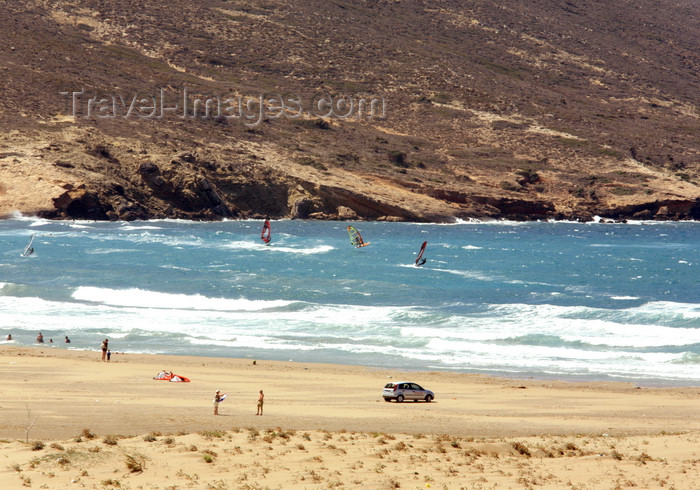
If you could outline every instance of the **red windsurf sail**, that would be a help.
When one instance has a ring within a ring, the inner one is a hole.
[[[271,241],[271,228],[270,221],[266,219],[263,226],[261,234],[261,240],[267,244]]]
[[[153,379],[158,380],[162,380],[172,382],[190,382],[190,379],[183,376],[177,375],[172,372],[170,372],[163,370],[156,375]]]

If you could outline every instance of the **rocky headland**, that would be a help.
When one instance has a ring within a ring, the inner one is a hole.
[[[6,5],[0,22],[3,89],[0,93],[0,216],[16,212],[56,219],[126,220],[160,218],[212,219],[250,218],[355,219],[446,222],[456,218],[561,219],[700,219],[700,113],[696,104],[700,86],[700,5],[693,1],[643,0],[630,4],[571,1],[518,0],[510,2],[411,1],[155,0],[151,2],[30,0]]]

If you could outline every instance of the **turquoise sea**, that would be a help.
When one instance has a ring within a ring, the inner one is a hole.
[[[272,221],[272,243],[266,247],[260,239],[261,221],[190,222],[169,220],[137,222],[51,221],[20,216],[0,222],[0,339],[11,333],[15,344],[31,346],[40,330],[51,348],[98,349],[103,338],[109,338],[113,352],[235,357],[303,362],[327,362],[413,370],[441,370],[566,380],[626,380],[642,385],[700,385],[700,223],[684,222],[608,224],[599,223],[507,222],[435,224]],[[358,249],[351,247],[345,227],[354,224],[371,245]],[[428,240],[425,266],[413,266],[420,244]],[[35,253],[28,257],[19,255],[33,234]],[[67,334],[73,343],[62,343]]]

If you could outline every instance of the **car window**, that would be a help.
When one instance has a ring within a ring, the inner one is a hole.
[[[411,384],[411,389],[416,390],[422,390],[424,389],[420,386],[414,383]]]
[[[394,387],[394,383],[387,383],[384,388],[392,388]]]

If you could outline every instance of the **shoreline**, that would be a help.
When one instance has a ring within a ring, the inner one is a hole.
[[[594,213],[584,215],[559,218],[534,215],[519,219],[507,215],[492,217],[467,217],[447,216],[441,221],[391,221],[376,219],[332,219],[294,218],[290,216],[282,216],[269,219],[273,222],[292,221],[327,222],[368,223],[385,223],[389,222],[416,225],[433,225],[444,226],[470,224],[506,224],[510,223],[519,224],[533,223],[576,224],[615,224],[648,225],[674,223],[700,223],[700,219],[686,218],[641,219],[632,217],[615,218]],[[121,222],[125,223],[146,222],[182,222],[205,223],[246,222],[262,222],[267,215],[240,218],[222,217],[214,219],[203,219],[168,217],[155,217],[139,219],[88,219],[68,217],[49,217],[41,216],[41,212],[28,214],[18,210],[14,210],[0,215],[0,221],[38,221],[43,220],[51,222],[99,222],[110,223]]]
[[[351,488],[477,488],[537,486],[544,488],[611,488],[617,485],[647,488],[663,482],[672,488],[691,488],[700,476],[700,444],[700,388],[640,388],[628,383],[571,383],[560,381],[516,380],[469,374],[437,372],[416,373],[351,366],[276,361],[141,354],[123,354],[101,363],[99,352],[0,345],[0,375],[3,380],[3,396],[0,402],[0,488],[67,488],[77,485],[86,488],[328,488],[341,485]],[[386,381],[413,380],[436,393],[432,403],[385,403],[380,392]],[[162,369],[190,378],[190,383],[174,383],[152,379]],[[211,398],[217,389],[229,395],[215,417]],[[264,416],[255,416],[259,389],[265,392]]]
[[[369,370],[388,371],[400,371],[418,376],[422,373],[448,373],[460,375],[470,375],[507,380],[513,382],[522,381],[545,382],[549,383],[558,382],[577,384],[584,384],[607,383],[632,385],[636,388],[662,389],[669,388],[700,388],[700,383],[694,380],[684,380],[669,378],[639,379],[641,378],[618,379],[610,376],[611,379],[598,379],[594,376],[578,375],[553,374],[526,372],[510,372],[478,370],[479,369],[467,370],[440,368],[425,369],[421,368],[391,367],[355,364],[350,364],[338,362],[336,366],[346,366],[350,368],[360,368]],[[276,363],[284,363],[291,362],[315,365],[328,365],[329,363],[322,361],[291,359],[287,361],[259,356],[244,357],[207,355],[192,355],[176,353],[160,354],[140,352],[113,352],[115,359],[122,355],[143,356],[188,357],[206,359],[211,359],[249,361],[253,360]],[[61,341],[53,343],[46,342],[42,345],[37,343],[25,344],[18,344],[14,338],[12,341],[0,341],[0,350],[3,346],[30,349],[39,349],[46,348],[62,350],[69,352],[98,352],[92,349],[74,347],[72,343],[70,349]]]

